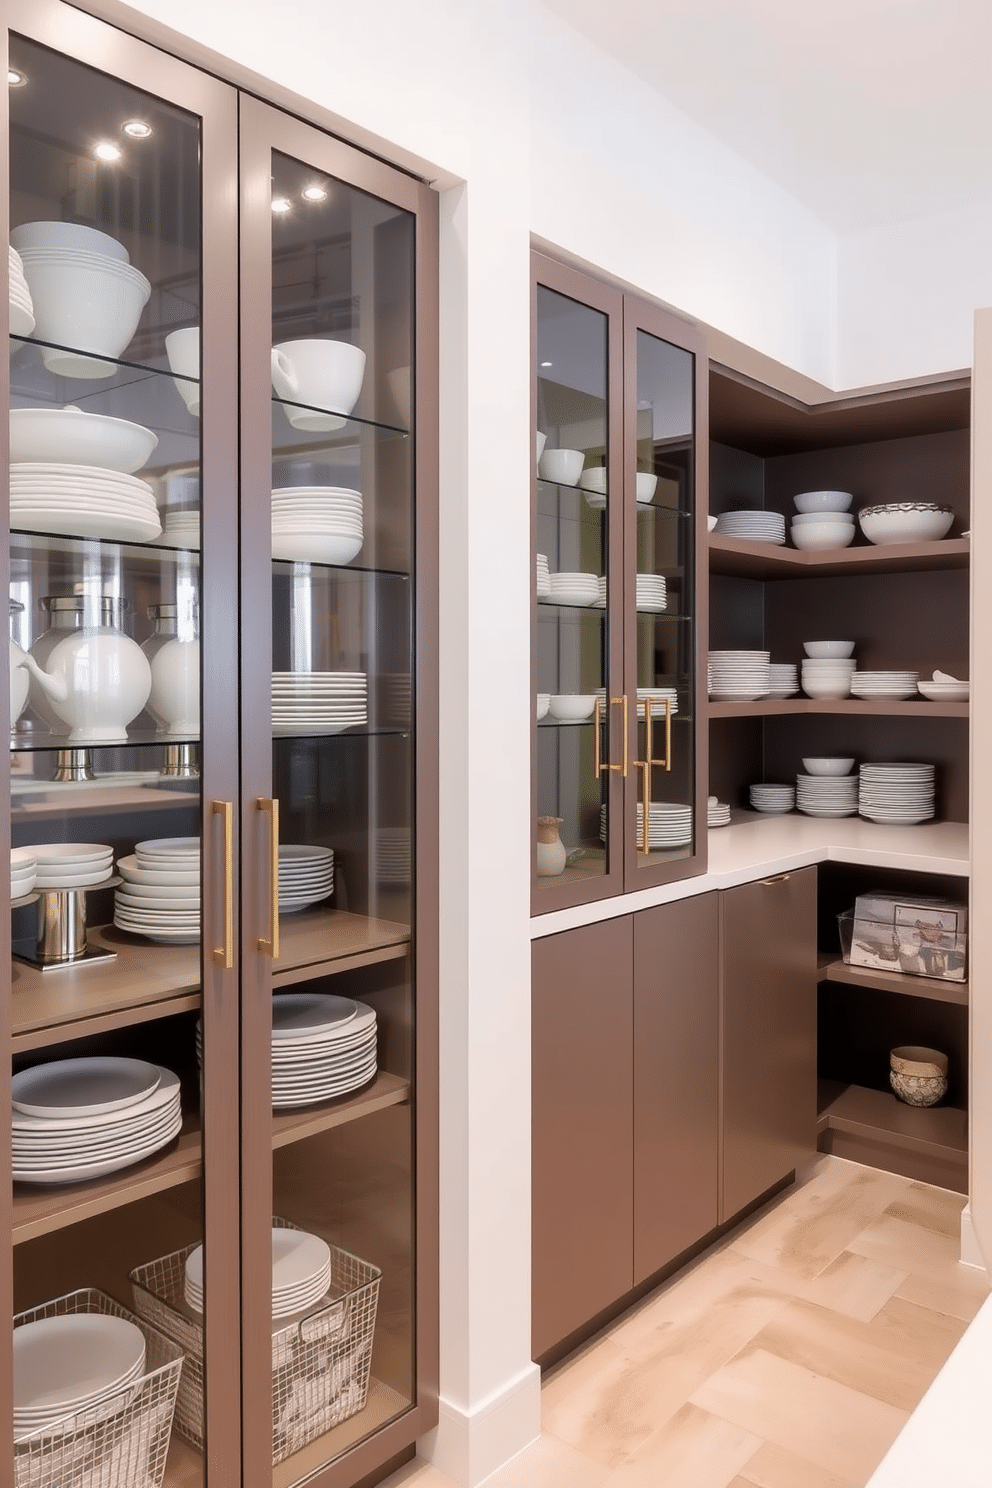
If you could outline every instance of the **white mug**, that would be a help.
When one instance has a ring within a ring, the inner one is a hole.
[[[322,339],[306,339],[283,343],[272,348],[271,361],[272,384],[277,395],[289,403],[311,405],[307,407],[286,407],[286,413],[292,427],[309,431],[330,431],[341,427],[357,402],[361,392],[366,356],[362,350],[346,342]]]
[[[172,332],[164,339],[170,368],[174,374],[175,385],[192,416],[199,417],[201,405],[200,374],[200,327],[189,327]]]

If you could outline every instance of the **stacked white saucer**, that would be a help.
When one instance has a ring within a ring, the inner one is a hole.
[[[13,246],[9,246],[9,331],[12,336],[29,337],[35,328],[35,319],[31,295],[24,273],[21,257]]]
[[[583,607],[593,606],[599,597],[599,577],[593,573],[575,572],[549,573],[549,582],[547,603]]]
[[[170,546],[187,549],[200,549],[201,543],[200,510],[193,508],[168,508],[162,511],[163,530],[159,542],[164,546]]]
[[[856,668],[856,661],[851,658],[805,658],[802,663],[802,687],[807,696],[815,699],[834,700],[848,697],[851,691],[851,681]]]
[[[280,994],[273,998],[272,1029],[272,1099],[274,1108],[289,1108],[332,1099],[362,1087],[377,1073],[377,1023],[374,1009],[358,1001],[322,993],[300,992]]]
[[[692,842],[693,824],[693,810],[692,805],[651,802],[648,823],[648,845],[650,850],[671,849],[688,845]],[[607,809],[605,804],[601,807],[600,838],[604,843],[607,839]],[[639,846],[642,840],[643,818],[643,805],[637,802],[637,840]]]
[[[272,676],[272,727],[275,734],[291,734],[305,729],[330,734],[367,723],[367,673],[354,672],[274,672]]]
[[[110,1313],[80,1312],[37,1318],[13,1329],[14,1440],[43,1432],[59,1421],[85,1413],[86,1424],[92,1427],[124,1407],[145,1371],[145,1336],[133,1322]],[[80,1478],[70,1475],[75,1481],[89,1483],[90,1473]]]
[[[409,827],[394,828],[379,828],[375,837],[376,880],[381,885],[408,885],[411,877],[411,836]]]
[[[769,669],[769,696],[775,698],[788,698],[793,696],[799,691],[798,667],[791,663],[779,664],[771,663]]]
[[[25,848],[10,849],[10,896],[12,901],[26,896],[32,892],[35,882],[37,867],[37,858],[33,849]]]
[[[970,684],[968,680],[957,679],[945,673],[935,670],[932,679],[919,679],[917,685],[920,694],[928,699],[938,701],[967,701],[970,696]]]
[[[119,859],[117,868],[124,882],[115,895],[114,924],[120,928],[159,943],[196,944],[200,941],[201,907],[200,883],[201,879],[200,838],[155,838],[137,844],[134,854]]]
[[[538,598],[546,598],[550,593],[550,575],[547,555],[538,552],[536,556],[536,590]]]
[[[716,796],[710,796],[707,803],[708,827],[712,829],[729,825],[731,818],[731,809],[729,804],[721,803]]]
[[[10,471],[11,524],[18,528],[76,536],[88,536],[118,541],[151,542],[160,536],[161,526],[152,486],[135,475],[91,465],[40,462],[11,464]]]
[[[33,891],[80,889],[98,885],[111,876],[113,864],[113,849],[107,845],[91,843],[51,843],[47,844],[33,844],[30,850],[37,862]]]
[[[666,699],[670,706],[670,711],[673,716],[678,712],[678,695],[676,687],[672,686],[645,687],[637,687],[638,707],[638,717],[643,720],[646,716],[645,700],[650,699],[652,704],[652,720],[656,722],[664,717]],[[596,689],[596,695],[605,705],[606,691],[603,687]],[[605,713],[605,708],[601,708],[601,713]]]
[[[319,1237],[294,1227],[281,1226],[272,1228],[272,1317],[282,1319],[311,1308],[327,1294],[331,1275],[331,1255],[329,1245]],[[202,1314],[204,1301],[203,1278],[203,1245],[198,1245],[190,1252],[185,1262],[184,1299],[193,1311]]]
[[[755,810],[767,814],[785,814],[792,811],[795,805],[795,787],[788,785],[773,783],[757,783],[750,786],[749,793],[750,803]]]
[[[855,671],[851,678],[851,694],[863,699],[904,699],[917,696],[919,675],[916,671]]]
[[[819,767],[821,762],[817,760],[805,761],[809,773],[798,773],[796,780],[796,804],[799,811],[810,816],[824,818],[838,818],[858,814],[858,777],[848,774],[824,773]],[[840,762],[849,770],[853,764],[852,760]]]
[[[784,544],[786,539],[784,516],[778,512],[759,510],[742,510],[722,513],[717,519],[715,532],[755,542],[761,542],[779,545]]]
[[[12,1129],[13,1177],[19,1181],[33,1183],[69,1183],[99,1177],[137,1163],[171,1141],[179,1132],[182,1122],[179,1079],[174,1073],[154,1064],[108,1056],[90,1056],[35,1066],[14,1076],[12,1083]]]
[[[329,487],[278,488],[272,491],[272,557],[276,560],[323,563],[335,565],[349,563],[360,551],[364,540],[362,495],[356,489]]]
[[[860,767],[858,809],[862,816],[879,823],[900,824],[915,824],[931,819],[935,813],[935,767],[931,764],[888,763],[884,764],[864,764]]]
[[[319,846],[280,843],[279,848],[279,914],[295,913],[327,898],[334,892],[334,850]]]
[[[708,681],[710,697],[716,700],[733,701],[748,701],[767,696],[770,689],[770,655],[769,651],[745,650],[710,651],[708,659]]]
[[[667,593],[665,577],[639,572],[636,577],[636,607],[638,611],[650,613],[661,613],[667,608]]]

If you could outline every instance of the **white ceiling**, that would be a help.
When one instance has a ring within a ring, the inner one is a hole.
[[[836,231],[848,232],[992,201],[992,0],[543,0],[547,6],[797,198]]]

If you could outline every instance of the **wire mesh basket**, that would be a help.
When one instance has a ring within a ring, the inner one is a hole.
[[[139,1327],[146,1341],[145,1373],[110,1400],[49,1425],[34,1434],[17,1439],[14,1444],[14,1488],[160,1488],[164,1476],[183,1357],[181,1349],[146,1320],[136,1316],[98,1289],[81,1289],[15,1316],[14,1328],[45,1318],[82,1313],[103,1313],[124,1319]]]
[[[272,1426],[273,1464],[280,1461],[365,1407],[381,1274],[377,1267],[331,1245],[331,1278],[326,1296],[306,1312],[287,1321],[275,1320],[272,1335]],[[203,1444],[203,1318],[185,1300],[185,1267],[191,1246],[137,1268],[130,1274],[136,1311],[181,1347],[185,1358],[176,1407],[176,1430],[201,1451]],[[273,1218],[273,1227],[301,1228],[288,1221]]]

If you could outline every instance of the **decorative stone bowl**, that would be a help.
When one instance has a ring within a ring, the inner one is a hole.
[[[890,1085],[897,1097],[911,1106],[928,1107],[937,1104],[946,1094],[948,1087],[948,1056],[939,1051],[921,1046],[900,1046],[890,1052]]]

